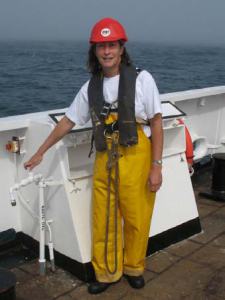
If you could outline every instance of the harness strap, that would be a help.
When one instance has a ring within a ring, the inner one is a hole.
[[[92,132],[91,141],[91,145],[90,150],[88,156],[89,159],[94,152],[93,150],[94,144],[94,135]]]
[[[115,121],[109,124],[105,124],[105,132],[104,130],[105,135],[110,134],[111,134],[115,131],[118,131],[119,130],[118,121]],[[147,125],[148,127],[149,123],[149,122],[143,119],[137,117],[136,119],[136,123],[142,125]]]

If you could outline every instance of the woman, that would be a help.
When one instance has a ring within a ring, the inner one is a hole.
[[[25,163],[25,168],[31,169],[41,162],[45,152],[73,128],[75,124],[84,125],[91,117],[93,125],[93,134],[96,152],[93,181],[93,241],[92,262],[97,280],[88,286],[89,293],[94,294],[101,293],[118,280],[124,274],[132,288],[141,288],[145,284],[143,276],[145,259],[151,218],[154,205],[155,193],[160,187],[162,182],[162,156],[163,138],[161,108],[158,91],[153,78],[148,72],[138,70],[132,65],[128,54],[124,45],[127,40],[127,35],[122,25],[116,20],[109,18],[104,18],[95,24],[91,33],[88,66],[92,76],[90,80],[83,85],[66,113],[65,117],[59,122],[53,131],[31,159]]]

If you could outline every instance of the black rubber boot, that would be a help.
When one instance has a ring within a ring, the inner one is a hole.
[[[143,277],[142,275],[138,276],[135,276],[125,275],[125,277],[132,288],[139,289],[144,287],[145,286],[145,282]]]
[[[88,287],[88,292],[91,294],[98,294],[103,292],[113,283],[99,282],[98,281],[91,283]]]

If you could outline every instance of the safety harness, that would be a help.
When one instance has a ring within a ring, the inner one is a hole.
[[[126,147],[133,145],[138,143],[138,138],[136,125],[135,112],[135,88],[137,73],[135,66],[129,65],[129,66],[122,64],[120,68],[120,75],[118,95],[118,125],[120,134],[119,137],[119,144]],[[104,106],[105,100],[103,94],[103,76],[100,74],[94,74],[91,79],[89,83],[88,90],[88,97],[91,117],[93,125],[93,131],[95,146],[97,151],[104,151],[107,149],[105,136],[104,135],[105,127],[105,123]]]

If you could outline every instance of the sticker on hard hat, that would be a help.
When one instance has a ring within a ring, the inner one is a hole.
[[[110,29],[108,28],[103,28],[101,31],[101,35],[104,37],[108,37],[111,33]]]

